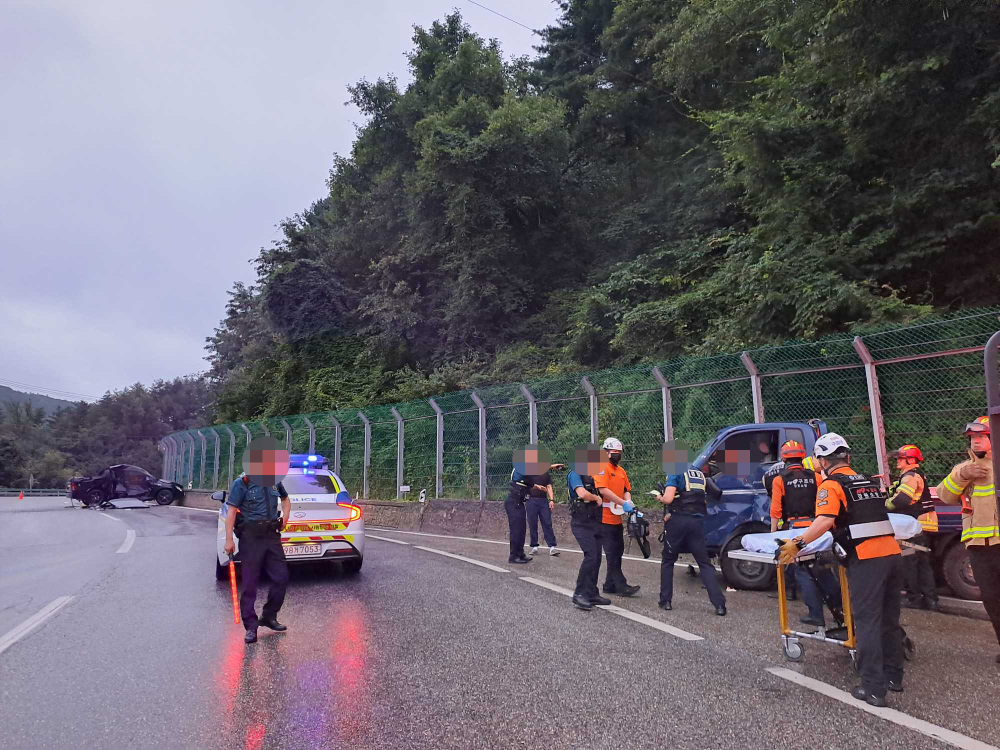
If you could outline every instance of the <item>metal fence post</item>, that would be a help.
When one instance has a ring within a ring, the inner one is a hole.
[[[290,426],[286,420],[283,418],[279,420],[285,429],[286,436],[285,437],[286,450],[291,454],[292,448],[292,431]]]
[[[194,437],[189,432],[185,434],[190,441],[188,465],[188,482],[193,485],[194,473],[193,468],[194,470],[193,463],[194,459],[195,443]]]
[[[520,389],[522,393],[528,401],[529,413],[529,444],[534,445],[538,443],[537,426],[537,403],[534,396],[526,385],[521,385]]]
[[[744,351],[741,355],[741,360],[743,364],[750,376],[752,393],[753,410],[755,423],[759,424],[765,421],[762,397],[762,391],[761,378],[755,364],[747,351]]]
[[[340,476],[341,464],[341,453],[342,431],[341,423],[331,414],[329,418],[334,428],[334,473]]]
[[[205,466],[207,455],[207,445],[205,437],[199,429],[197,432],[201,447],[201,456],[199,476],[199,483],[198,488],[200,489],[204,488],[204,482]]]
[[[672,438],[673,433],[672,416],[672,401],[669,384],[659,367],[653,367],[652,372],[654,377],[657,381],[661,388],[662,402],[664,442],[669,442]]]
[[[236,440],[235,435],[229,426],[227,424],[224,428],[228,434],[230,439],[229,446],[228,477],[228,482],[227,486],[231,487],[234,479],[233,475],[235,459],[235,444]]]
[[[163,475],[162,478],[168,481],[173,481],[172,476],[172,467],[171,463],[173,454],[173,450],[170,437],[166,436],[163,440],[166,449],[164,457]]]
[[[178,433],[178,437],[173,439],[175,443],[174,459],[174,469],[173,467],[174,476],[173,481],[183,485],[184,481],[183,469],[184,465],[184,456],[187,451],[187,443],[183,439],[182,435]]]
[[[163,454],[163,458],[161,476],[162,479],[167,479],[166,473],[168,461],[168,448],[165,440],[160,440],[157,444],[158,448]]]
[[[245,448],[251,442],[252,438],[252,433],[245,423],[240,423],[240,425],[244,431],[246,440]]]
[[[987,341],[984,354],[988,411],[991,435],[1000,435],[1000,371],[1000,365],[997,360],[1000,356],[1000,330]],[[995,482],[1000,481],[1000,451],[992,450],[992,457]],[[1000,492],[996,492],[998,510],[1000,514]]]
[[[478,409],[479,421],[478,429],[479,457],[479,500],[483,502],[486,498],[487,483],[486,466],[486,421],[485,404],[474,391],[470,391],[470,396]]]
[[[443,494],[443,465],[444,443],[444,431],[443,412],[433,397],[428,400],[436,416],[436,430],[435,475],[436,480],[435,487],[435,498],[441,498]]]
[[[598,429],[597,394],[588,377],[584,376],[581,380],[582,386],[589,396],[590,420],[590,443],[597,443]]]
[[[261,420],[260,423],[266,436],[270,437],[271,434],[268,426],[266,420]]]
[[[881,398],[875,362],[861,336],[857,336],[852,340],[853,347],[864,364],[866,376],[870,411],[874,437],[876,456],[879,472],[887,483],[890,477],[888,462],[885,449],[885,431],[881,403]]]
[[[397,499],[402,499],[402,490],[400,489],[403,484],[404,472],[404,445],[405,433],[404,420],[396,408],[392,406],[391,411],[397,422],[397,454],[396,471],[397,479],[396,484],[397,488],[396,495]]]
[[[309,433],[308,454],[315,454],[315,427],[309,418],[305,416],[301,417],[309,429]]]
[[[168,473],[166,479],[172,482],[176,481],[177,471],[176,461],[178,452],[177,443],[173,436],[169,436],[165,439],[170,447],[170,462],[168,468]]]
[[[219,469],[219,454],[221,450],[221,440],[219,434],[215,428],[212,428],[208,431],[215,437],[214,456],[213,485],[213,490],[217,489]]]
[[[369,473],[371,442],[371,421],[359,410],[358,415],[364,425],[364,440],[363,463],[363,499],[367,501],[369,493]]]

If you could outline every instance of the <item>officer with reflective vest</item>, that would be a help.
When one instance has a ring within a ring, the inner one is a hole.
[[[903,632],[899,624],[903,578],[899,547],[885,506],[886,497],[878,481],[851,468],[850,448],[844,438],[835,433],[827,433],[817,438],[814,453],[827,478],[820,485],[817,496],[815,521],[796,538],[783,541],[779,554],[780,564],[791,564],[801,548],[831,531],[837,545],[846,552],[846,563],[857,642],[857,661],[862,683],[851,691],[853,696],[874,706],[886,706],[886,689],[902,693],[904,663]]]
[[[595,484],[603,498],[602,523],[601,535],[606,562],[606,575],[602,592],[628,597],[634,596],[640,590],[640,586],[628,584],[622,570],[622,561],[625,547],[623,522],[620,514],[614,512],[619,506],[626,512],[635,507],[631,502],[631,484],[626,471],[620,464],[623,454],[623,445],[620,440],[614,437],[608,437],[601,448],[607,453],[607,462],[594,477]]]
[[[690,552],[699,566],[700,576],[717,615],[726,616],[726,600],[718,581],[717,572],[711,562],[706,548],[705,529],[705,518],[707,514],[707,497],[717,500],[723,495],[721,489],[699,469],[692,467],[682,473],[667,476],[663,494],[657,494],[657,500],[665,505],[664,528],[664,547],[661,563],[661,586],[659,600],[659,608],[668,611],[672,610],[674,564],[682,552]]]
[[[609,605],[612,601],[599,595],[598,586],[602,545],[602,497],[594,482],[594,476],[603,466],[602,451],[594,444],[581,447],[575,451],[572,469],[568,472],[567,481],[571,519],[571,530],[583,553],[583,560],[580,567],[572,601],[575,606],[584,610],[591,610],[595,604]]]
[[[770,513],[772,534],[780,528],[808,528],[814,519],[818,486],[822,480],[815,471],[805,468],[806,451],[803,443],[790,439],[780,447],[780,456],[783,468],[772,480]],[[813,566],[812,573],[803,566],[792,565],[790,570],[809,612],[800,618],[802,623],[825,628],[824,602],[820,590],[839,608],[840,604],[839,584],[832,572],[824,566]]]
[[[514,451],[514,464],[509,483],[509,490],[504,505],[509,525],[509,564],[528,564],[532,559],[524,554],[524,546],[527,529],[527,519],[525,503],[534,485],[534,475],[548,471],[549,466],[538,446],[529,445],[523,450]]]
[[[960,539],[966,545],[975,581],[981,590],[982,600],[1000,643],[1000,523],[992,462],[992,450],[989,417],[981,417],[966,426],[964,434],[968,438],[969,460],[957,465],[937,488],[938,497],[943,503],[962,504],[963,531]],[[995,659],[1000,665],[1000,653]]]
[[[901,474],[900,478],[890,486],[886,508],[891,512],[909,515],[919,521],[924,531],[908,541],[923,547],[929,547],[929,541],[924,532],[936,532],[938,528],[934,503],[926,476],[920,466],[924,459],[919,446],[908,444],[890,453],[890,458],[895,459],[897,469]],[[906,581],[907,599],[905,605],[911,608],[922,608],[936,611],[940,609],[930,552],[916,550],[904,559],[904,572]]]

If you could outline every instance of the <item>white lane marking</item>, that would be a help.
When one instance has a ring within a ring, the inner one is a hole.
[[[625,618],[648,626],[679,638],[690,641],[697,641],[704,640],[702,637],[658,621],[640,614],[612,605],[596,605],[596,608],[618,615]],[[545,581],[530,577],[521,577],[521,580],[572,598],[573,591]]]
[[[826,683],[800,674],[786,668],[775,667],[765,670],[773,675],[807,688],[852,707],[874,715],[891,722],[941,741],[952,746],[966,750],[999,750],[994,746],[980,741],[916,718],[895,709],[875,707],[856,699],[847,692],[836,688]]]
[[[532,584],[569,597],[573,596],[573,591],[548,582],[546,581],[530,577],[520,577],[521,580]]]
[[[0,637],[0,654],[35,628],[51,617],[60,609],[72,600],[74,596],[63,596],[57,598],[47,605],[43,609]]]
[[[618,607],[615,605],[600,607],[625,618],[648,626],[686,641],[699,641],[704,640],[703,637],[697,635],[661,622],[643,615]]]
[[[414,548],[430,552],[447,557],[463,561],[497,572],[506,573],[510,572],[509,570],[470,558],[458,555],[432,548],[414,545]]]
[[[366,538],[370,539],[374,539],[393,543],[401,545],[409,545],[410,543],[404,541],[392,539],[387,537],[383,537],[370,534],[365,534]]]
[[[385,532],[423,536],[437,538],[469,541],[485,543],[497,544],[508,546],[510,542],[492,540],[477,538],[420,532],[406,531],[382,527],[368,526],[367,528]],[[646,558],[624,555],[622,559],[632,561],[649,563],[653,564],[660,565],[660,559],[646,559]],[[676,562],[673,566],[687,569],[689,566],[697,568],[696,563]],[[573,548],[563,548],[557,547],[557,550],[579,554],[583,554],[581,550]],[[721,567],[715,566],[716,570],[721,572]]]
[[[133,545],[136,537],[135,531],[132,529],[128,529],[127,531],[125,540],[117,551],[117,554],[123,554],[128,552]]]
[[[207,512],[219,515],[219,511],[217,510],[197,508],[195,507],[179,506],[175,506],[171,505],[165,507],[173,507],[178,509],[199,511],[202,512]]]
[[[122,523],[125,522],[121,519],[116,517],[102,512],[98,512],[98,517],[106,518],[112,520]]]

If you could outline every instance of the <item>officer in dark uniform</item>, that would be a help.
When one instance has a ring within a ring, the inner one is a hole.
[[[281,482],[271,486],[261,486],[245,474],[234,481],[227,501],[226,534],[225,552],[231,555],[234,549],[233,534],[238,514],[241,519],[238,534],[240,545],[239,553],[242,577],[242,590],[240,596],[240,608],[242,620],[246,629],[245,643],[256,642],[258,624],[276,631],[284,631],[288,628],[276,619],[285,597],[289,573],[279,535],[290,512],[290,500]],[[266,572],[271,582],[266,600],[259,620],[255,610],[258,582],[262,571]],[[278,514],[278,498],[282,503],[282,518]]]
[[[535,485],[536,477],[545,474],[550,468],[550,455],[546,449],[541,449],[536,445],[528,445],[522,450],[514,451],[513,461],[514,465],[510,478],[508,495],[504,504],[509,524],[510,552],[508,562],[515,564],[531,563],[531,558],[525,555],[524,546],[527,529],[527,520],[525,503]]]
[[[571,520],[571,529],[584,555],[578,575],[572,603],[580,609],[591,610],[595,604],[609,605],[612,601],[599,595],[598,586],[602,549],[602,498],[594,482],[594,476],[602,467],[601,451],[595,444],[576,450],[572,470],[568,471],[567,482]]]
[[[722,495],[721,489],[697,468],[690,468],[680,474],[668,475],[663,494],[656,493],[657,500],[666,506],[664,525],[664,549],[661,561],[661,586],[659,606],[665,610],[672,610],[674,564],[682,552],[690,552],[699,566],[700,575],[717,615],[726,616],[726,600],[718,581],[716,569],[711,563],[706,547],[704,519],[707,514],[707,496],[718,500]]]

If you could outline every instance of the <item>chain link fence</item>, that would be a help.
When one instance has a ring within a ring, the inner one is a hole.
[[[502,499],[506,494],[514,451],[533,441],[551,450],[554,461],[569,463],[574,447],[614,435],[624,442],[624,464],[638,491],[662,479],[659,452],[665,439],[683,440],[697,450],[724,427],[741,424],[821,420],[851,443],[858,467],[869,473],[889,474],[888,450],[914,442],[925,452],[927,474],[936,483],[966,454],[960,428],[986,410],[983,352],[987,340],[1000,326],[1000,307],[963,312],[904,327],[876,330],[710,357],[696,357],[441,395],[427,400],[213,426],[171,434],[160,442],[165,477],[197,489],[226,488],[242,470],[242,453],[250,439],[269,433],[296,453],[315,452],[326,456],[354,496],[371,499],[416,498],[422,489],[429,498]]]

